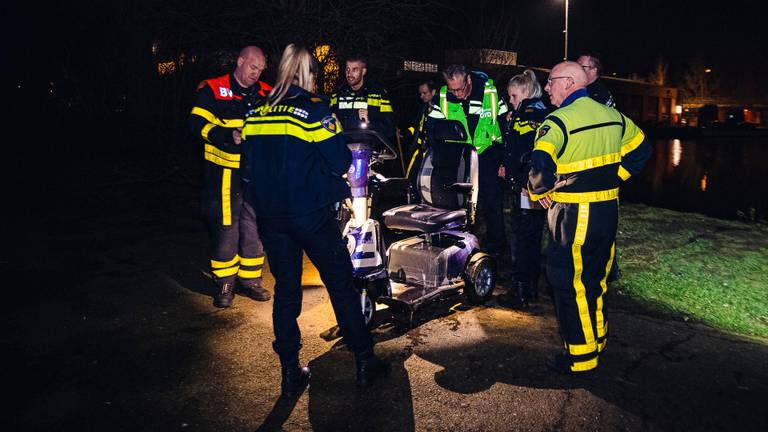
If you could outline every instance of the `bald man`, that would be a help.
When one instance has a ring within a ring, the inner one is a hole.
[[[598,365],[599,354],[605,349],[608,329],[603,306],[603,296],[607,289],[606,278],[614,258],[616,229],[618,221],[618,195],[620,183],[641,170],[650,155],[650,146],[641,130],[628,118],[614,109],[590,99],[586,90],[588,76],[577,62],[562,62],[552,68],[545,90],[549,93],[551,102],[559,108],[548,116],[537,131],[528,185],[530,197],[548,209],[548,224],[551,235],[547,255],[547,277],[553,289],[555,306],[565,349],[547,362],[549,368],[563,374],[589,377]]]
[[[240,51],[234,72],[201,82],[197,89],[196,102],[191,112],[190,126],[193,134],[202,140],[205,171],[202,199],[203,210],[209,231],[211,244],[210,261],[212,277],[217,289],[214,295],[214,306],[224,308],[231,306],[234,299],[236,283],[246,295],[258,301],[268,301],[271,294],[261,286],[261,280],[264,255],[262,244],[257,232],[255,213],[251,207],[243,201],[240,171],[240,158],[241,130],[246,112],[268,94],[271,87],[259,80],[266,67],[266,57],[260,48],[249,45]],[[255,188],[261,185],[248,185]]]

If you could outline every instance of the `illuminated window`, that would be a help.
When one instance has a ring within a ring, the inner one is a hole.
[[[403,70],[407,71],[422,72],[435,73],[439,70],[437,64],[421,62],[409,60],[405,60],[403,66]]]

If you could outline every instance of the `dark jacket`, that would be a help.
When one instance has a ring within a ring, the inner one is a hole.
[[[601,78],[598,77],[595,81],[587,86],[586,90],[590,97],[594,100],[604,105],[614,108],[617,108],[613,97],[611,93]]]
[[[536,131],[550,111],[540,98],[526,99],[521,102],[519,109],[512,113],[511,121],[507,123],[505,133],[505,156],[503,162],[507,179],[512,179],[517,187],[525,187],[530,169],[530,158],[536,135]]]
[[[351,154],[341,134],[341,129],[331,115],[327,99],[308,92],[292,85],[283,100],[276,106],[263,105],[247,113],[243,133],[243,179],[246,184],[245,198],[254,208],[258,217],[295,217],[330,205],[350,196],[349,186],[341,177],[350,168]]]
[[[394,115],[392,106],[386,91],[383,87],[365,80],[363,85],[359,90],[354,90],[346,83],[341,86],[336,93],[331,96],[330,103],[331,110],[337,117],[345,130],[359,129],[361,122],[358,113],[360,109],[367,109],[370,128],[385,137],[390,137],[394,135]]]

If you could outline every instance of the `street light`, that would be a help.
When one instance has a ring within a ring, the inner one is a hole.
[[[563,60],[566,61],[568,60],[568,18],[569,4],[569,0],[565,0],[565,27],[563,32],[564,34],[564,56]]]

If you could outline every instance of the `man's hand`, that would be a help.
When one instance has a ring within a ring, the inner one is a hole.
[[[499,166],[498,171],[498,177],[499,177],[503,179],[505,178],[505,167],[502,165],[503,166]]]
[[[360,120],[366,123],[370,122],[369,121],[368,116],[368,110],[366,109],[359,109],[358,112]]]
[[[242,128],[238,128],[234,130],[233,129],[232,134],[234,144],[239,145],[241,144],[242,140],[242,133],[241,135]]]

